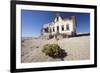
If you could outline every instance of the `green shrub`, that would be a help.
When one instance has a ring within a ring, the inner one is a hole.
[[[49,56],[54,57],[58,57],[61,52],[61,50],[62,50],[58,44],[45,44],[43,47],[42,52]]]

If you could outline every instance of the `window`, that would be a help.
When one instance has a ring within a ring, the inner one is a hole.
[[[62,25],[62,31],[64,31],[64,25]]]
[[[55,28],[53,26],[53,32],[55,32]]]
[[[50,27],[50,29],[50,34],[52,31]]]
[[[69,25],[67,23],[66,28],[66,30],[69,30]]]
[[[48,30],[48,28],[44,28],[44,32],[46,33],[50,32]]]
[[[59,20],[58,16],[57,18],[57,22]]]
[[[57,32],[59,32],[59,26],[57,26]]]

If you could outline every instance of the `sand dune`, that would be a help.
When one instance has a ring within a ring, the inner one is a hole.
[[[54,61],[61,61],[61,59],[57,58],[55,59],[47,56],[43,53],[41,51],[43,45],[48,43],[52,44],[50,43],[55,43],[60,45],[60,47],[66,51],[68,55],[65,57],[64,56],[64,60],[68,61],[71,60],[85,60],[90,58],[90,37],[89,35],[87,36],[73,37],[68,39],[68,38],[63,39],[56,41],[58,40],[52,39],[48,40],[44,39],[37,39],[33,38],[29,39],[25,39],[22,41],[21,56],[21,62],[24,63],[39,62]]]

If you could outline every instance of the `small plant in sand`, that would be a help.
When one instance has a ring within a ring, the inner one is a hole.
[[[55,58],[59,57],[60,53],[61,55],[62,50],[58,44],[45,44],[43,47],[42,52],[51,57]]]

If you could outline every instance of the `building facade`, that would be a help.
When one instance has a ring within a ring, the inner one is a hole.
[[[57,15],[54,20],[53,22],[46,24],[43,25],[41,33],[43,38],[51,39],[52,38],[67,38],[71,36],[75,36],[76,34],[76,20],[75,16],[71,16],[63,19],[60,15]]]

